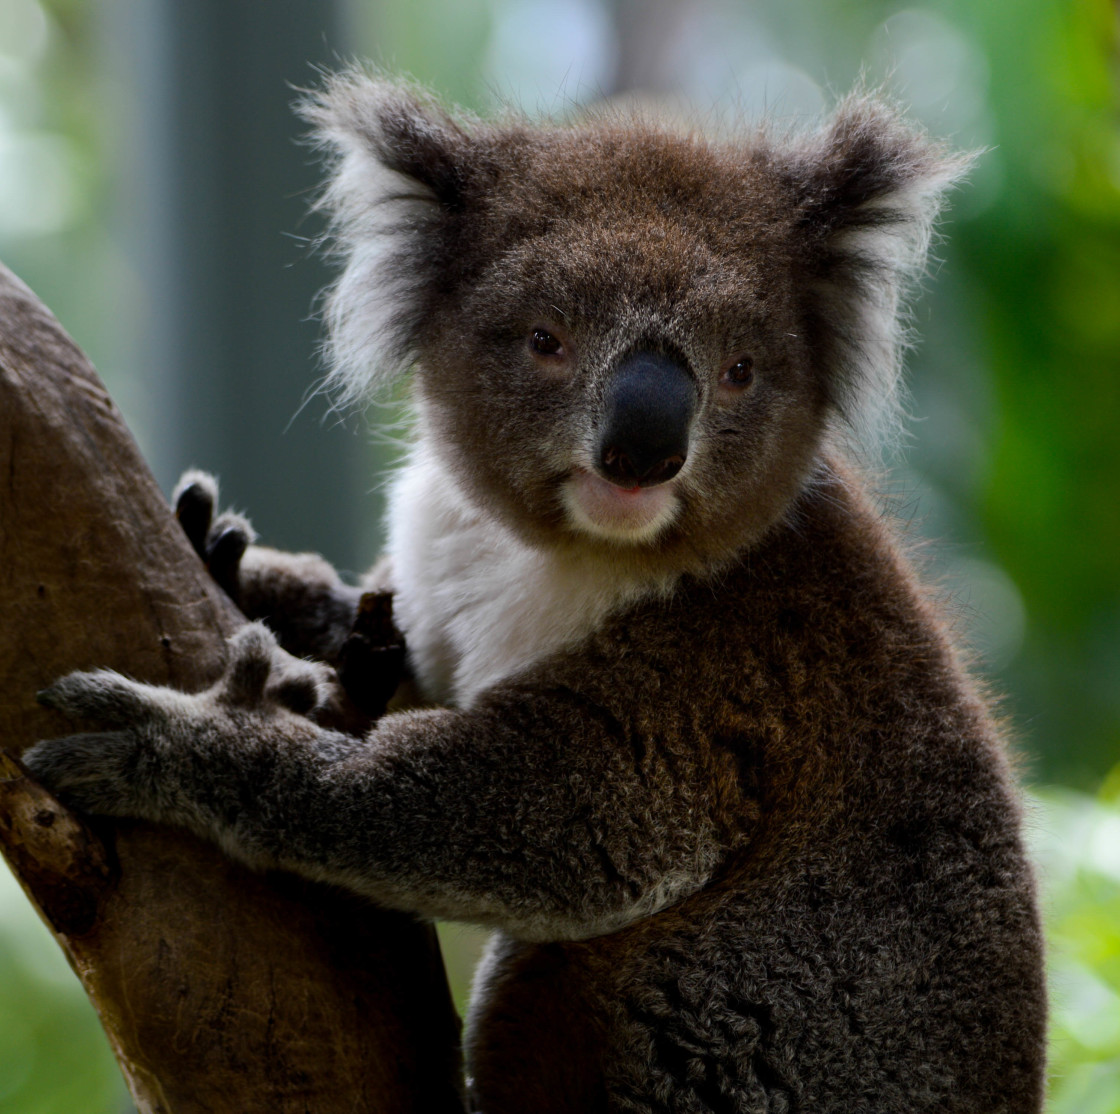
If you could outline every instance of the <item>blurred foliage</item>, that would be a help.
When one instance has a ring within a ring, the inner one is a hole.
[[[119,1114],[131,1108],[121,1076],[88,999],[46,927],[39,920],[6,866],[0,863],[0,1114]]]
[[[930,128],[959,146],[985,149],[969,184],[956,196],[934,274],[914,316],[921,343],[912,360],[914,434],[900,471],[903,508],[937,544],[930,564],[959,602],[962,630],[1000,691],[1025,753],[1029,781],[1067,786],[1040,790],[1030,814],[1045,885],[1054,1008],[1050,1114],[1120,1114],[1120,494],[1120,129],[1117,117],[1117,13],[1109,0],[935,0],[910,4],[864,0],[692,0],[650,86],[681,91],[702,110],[725,104],[799,118],[818,110],[865,72],[872,83],[885,80]],[[115,118],[106,110],[108,74],[97,49],[98,7],[81,0],[0,0],[0,256],[35,287],[99,364],[124,407],[134,386],[122,374],[135,283],[113,236]],[[498,99],[553,110],[612,90],[612,56],[630,45],[611,26],[638,26],[677,10],[664,1],[570,0],[391,0],[375,5],[353,0],[364,53],[482,111]],[[0,867],[0,1114],[125,1110],[120,1083],[88,1002],[24,899]],[[464,1000],[481,933],[445,925],[441,931],[457,1002]],[[1091,792],[1112,768],[1101,795]]]
[[[985,43],[1002,188],[993,203],[954,232],[960,257],[982,307],[983,363],[993,377],[996,415],[987,470],[978,505],[980,523],[993,553],[1021,590],[1029,617],[1026,642],[1008,674],[1015,715],[1040,753],[1039,774],[1090,785],[1120,757],[1120,444],[1116,425],[1120,412],[1120,130],[1118,126],[1116,9],[1104,0],[1056,3],[1051,0],[991,0],[960,6],[960,23]]]
[[[109,230],[111,127],[103,116],[103,80],[95,48],[95,14],[83,0],[0,0],[0,258],[40,295],[101,366],[111,367],[120,320],[119,304],[128,292]]]
[[[1120,808],[1116,799],[1095,799],[1066,790],[1050,790],[1040,796],[1030,814],[1029,828],[1034,837],[1034,849],[1044,883],[1044,911],[1050,948],[1051,1037],[1049,1114],[1120,1114]]]

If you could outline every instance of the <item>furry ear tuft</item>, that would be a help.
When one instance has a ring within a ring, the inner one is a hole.
[[[355,71],[331,76],[324,88],[298,105],[302,116],[313,125],[316,144],[326,153],[330,180],[315,207],[330,216],[327,238],[344,262],[342,274],[323,299],[329,384],[344,404],[353,403],[402,374],[415,362],[417,337],[425,317],[427,296],[447,262],[447,241],[455,216],[462,211],[470,181],[474,146],[468,132],[425,92]]]
[[[829,122],[819,131],[797,142],[789,151],[788,171],[798,199],[806,240],[804,253],[810,338],[837,412],[867,446],[889,435],[897,428],[900,364],[909,339],[905,323],[905,297],[923,273],[934,225],[948,189],[960,180],[974,162],[975,153],[954,154],[903,118],[900,112],[880,99],[856,92],[842,102]]]

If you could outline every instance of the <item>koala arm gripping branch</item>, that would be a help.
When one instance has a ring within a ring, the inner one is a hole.
[[[577,938],[614,930],[703,886],[726,850],[713,817],[693,799],[688,786],[704,783],[703,771],[663,767],[612,718],[569,689],[522,685],[486,696],[471,710],[432,709],[387,716],[362,740],[324,729],[306,715],[322,697],[329,670],[288,657],[263,625],[252,623],[231,640],[231,661],[220,683],[196,696],[137,683],[109,671],[70,674],[40,695],[44,704],[108,730],[42,742],[24,756],[33,773],[80,810],[167,822],[189,828],[254,866],[283,868],[346,886],[383,903],[424,914],[496,925],[527,940]]]

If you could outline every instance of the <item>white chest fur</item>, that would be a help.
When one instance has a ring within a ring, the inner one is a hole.
[[[641,596],[648,588],[600,561],[584,560],[526,546],[502,524],[469,503],[436,457],[420,445],[395,480],[391,496],[389,545],[395,591],[394,614],[409,646],[410,661],[423,696],[430,701],[465,707],[488,686],[590,633],[609,613]]]

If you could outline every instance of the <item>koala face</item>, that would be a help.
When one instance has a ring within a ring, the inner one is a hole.
[[[337,79],[307,111],[338,160],[325,201],[348,264],[327,308],[338,377],[353,387],[412,364],[425,432],[456,484],[532,544],[599,550],[613,559],[662,570],[709,567],[755,541],[789,509],[838,419],[854,420],[892,395],[898,360],[897,297],[927,241],[940,190],[962,167],[879,103],[855,98],[820,132],[794,139],[758,134],[718,145],[633,120],[594,120],[566,127],[482,123],[452,117],[422,94],[353,75]]]
[[[499,194],[476,220],[475,234],[488,245],[468,277],[448,297],[420,346],[416,381],[446,463],[477,498],[535,543],[597,547],[679,567],[739,548],[772,523],[803,479],[824,427],[828,396],[812,373],[793,292],[795,283],[782,214],[727,214],[722,194],[736,168],[709,154],[697,169],[689,142],[661,136],[609,145],[589,144],[583,135],[561,133],[528,140],[513,196]],[[690,165],[689,181],[663,173],[666,160]],[[749,169],[738,172],[744,193],[756,187]],[[581,167],[575,181],[564,165]],[[531,212],[532,227],[517,217]]]

